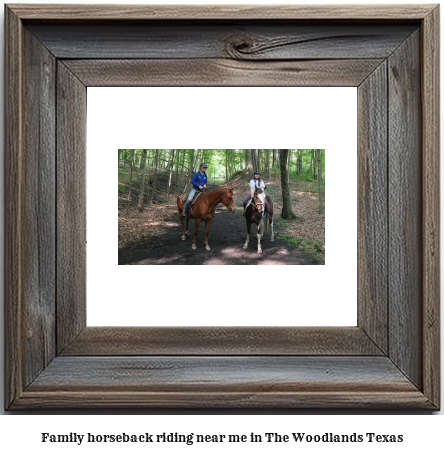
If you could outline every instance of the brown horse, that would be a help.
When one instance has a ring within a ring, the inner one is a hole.
[[[266,196],[264,192],[261,188],[256,187],[252,200],[247,208],[245,212],[247,227],[247,239],[242,249],[247,249],[251,230],[251,225],[256,223],[257,227],[258,253],[262,253],[261,244],[261,238],[263,235],[265,225],[265,231],[266,233],[270,224],[271,229],[271,236],[270,241],[274,241],[273,218],[273,202],[270,196]],[[269,208],[269,219],[262,217],[265,209],[265,199],[267,200]]]
[[[194,230],[194,235],[192,249],[196,250],[196,238],[200,223],[205,220],[205,246],[206,250],[210,250],[208,242],[209,231],[215,212],[215,207],[220,203],[224,204],[231,212],[235,212],[235,205],[233,188],[222,188],[206,192],[200,195],[192,207],[192,215],[189,206],[186,218],[186,232],[184,232],[184,218],[182,215],[184,203],[180,197],[180,194],[177,198],[177,206],[182,227],[182,240],[185,240],[188,233],[188,225],[190,217],[195,219]]]

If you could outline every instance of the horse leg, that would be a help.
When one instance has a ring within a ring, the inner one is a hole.
[[[260,245],[262,231],[263,227],[263,223],[261,223],[259,227],[258,225],[257,235],[258,245],[258,249],[257,253],[262,253],[261,244]]]
[[[188,225],[189,227],[189,221],[190,217],[187,217],[186,220],[186,230],[185,235],[187,236],[189,232]]]
[[[183,218],[180,214],[180,218],[182,230],[182,240],[185,240],[186,238],[184,230],[184,216]]]
[[[177,202],[177,206],[179,214],[179,218],[181,223],[182,231],[182,240],[184,240],[186,239],[184,231],[184,217],[182,216],[183,208],[184,204],[180,198],[178,196]]]
[[[208,242],[209,230],[212,222],[212,218],[208,218],[205,222],[205,247],[207,251],[209,251],[211,250]]]
[[[272,217],[270,217],[269,222],[271,229],[271,234],[270,241],[273,242],[274,240],[274,236],[273,221]]]
[[[199,226],[201,221],[200,218],[196,218],[195,220],[194,229],[194,236],[193,238],[192,249],[195,250],[197,249],[196,244],[196,237],[198,233]]]
[[[247,249],[248,247],[249,240],[251,229],[251,223],[247,222],[247,236],[246,241],[243,247],[243,249]]]

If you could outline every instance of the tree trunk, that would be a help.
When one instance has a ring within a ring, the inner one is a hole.
[[[226,181],[228,184],[228,164],[227,149],[225,149],[225,160],[226,176]]]
[[[200,166],[199,160],[198,162],[201,151],[201,149],[197,149],[197,153],[196,157],[194,161],[194,164],[192,172],[194,174],[199,168],[200,170],[199,164]]]
[[[141,212],[143,209],[143,203],[144,189],[145,175],[144,171],[146,162],[147,153],[147,149],[143,149],[143,155],[140,167],[142,174],[142,178],[139,187],[140,192],[139,197],[138,210]]]
[[[152,191],[150,197],[150,202],[152,205],[153,201],[154,195],[156,191],[157,175],[157,170],[159,158],[159,149],[155,149],[155,156],[153,159],[153,172],[152,187]]]
[[[296,216],[293,211],[291,205],[291,198],[287,170],[288,152],[290,151],[287,149],[280,149],[279,153],[281,172],[282,199],[283,201],[282,218],[287,219],[296,219]]]
[[[271,175],[270,158],[270,150],[268,150],[267,155],[267,170],[270,183],[271,183]]]
[[[134,156],[135,152],[133,148],[132,153],[131,163],[130,170],[129,188],[128,199],[129,202],[131,199],[132,184],[132,180],[134,161]]]
[[[175,178],[176,185],[179,189],[179,165],[180,155],[180,151],[181,150],[177,149],[176,160]]]
[[[316,151],[318,166],[318,179],[319,199],[319,212],[323,212],[324,211],[324,207],[322,191],[322,166],[321,157],[322,153],[321,150],[317,149]]]
[[[179,189],[181,190],[184,185],[184,182],[186,178],[185,163],[185,159],[186,151],[184,148],[182,158],[182,171],[183,172],[179,173]]]
[[[292,156],[291,148],[288,153],[288,182],[290,185],[291,181],[291,154]]]
[[[173,165],[175,153],[175,149],[172,149],[170,153],[169,170],[169,178],[167,192],[167,205],[169,201],[169,195],[171,186],[172,178]]]
[[[253,166],[251,153],[251,149],[246,149],[246,156],[248,173],[249,177],[249,180],[253,179]]]
[[[313,179],[317,180],[317,165],[316,161],[315,152],[316,151],[312,150],[312,158],[314,166],[313,167]]]

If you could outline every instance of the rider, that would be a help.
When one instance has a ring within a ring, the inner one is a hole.
[[[207,179],[206,171],[208,167],[207,163],[201,163],[199,170],[193,176],[192,181],[193,187],[189,194],[183,210],[182,216],[186,217],[186,210],[188,206],[192,200],[194,196],[197,191],[203,191],[203,189],[206,189]]]
[[[256,187],[260,187],[263,190],[265,190],[265,184],[263,180],[261,178],[261,172],[260,170],[256,170],[254,174],[254,179],[251,180],[249,186],[250,184],[250,195],[244,200],[243,204],[244,210],[243,214],[245,217],[245,211],[247,204],[252,197],[253,197]],[[269,218],[269,209],[267,200],[265,198],[265,207],[264,216],[265,218]]]

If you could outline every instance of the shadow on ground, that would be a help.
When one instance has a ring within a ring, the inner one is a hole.
[[[188,239],[183,242],[181,238],[181,227],[178,213],[165,219],[166,226],[163,234],[142,239],[119,250],[118,260],[120,265],[132,264],[147,265],[307,265],[318,264],[307,255],[303,250],[290,244],[284,240],[280,239],[270,242],[270,233],[265,233],[261,243],[263,254],[257,254],[256,226],[253,224],[249,247],[246,251],[242,247],[246,238],[246,225],[245,218],[241,215],[243,210],[238,208],[235,214],[231,213],[223,206],[218,206],[210,229],[209,240],[211,251],[205,250],[204,242],[205,232],[204,222],[200,226],[196,242],[197,250],[191,250],[194,227],[194,220],[190,219]]]

